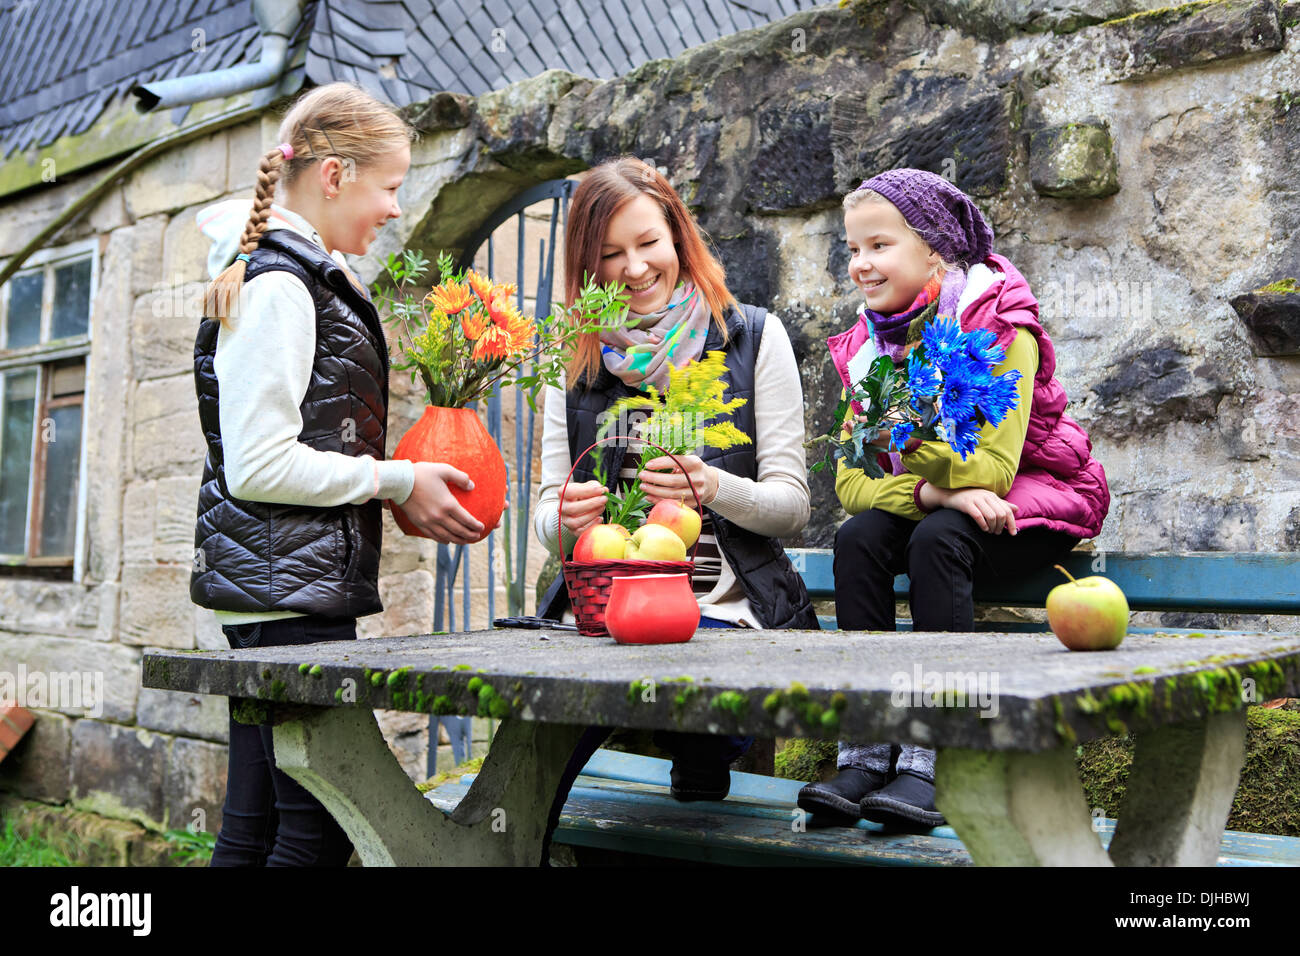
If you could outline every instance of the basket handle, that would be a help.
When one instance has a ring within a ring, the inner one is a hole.
[[[577,466],[589,452],[601,445],[611,441],[628,440],[629,436],[612,435],[598,439],[590,445],[576,458],[568,473],[560,491],[557,512],[557,540],[562,564],[567,563],[564,556],[563,541],[562,508],[565,492]],[[698,511],[703,519],[703,506],[693,483],[676,456],[659,445],[642,439],[632,438],[642,444],[654,448],[673,460],[686,478]],[[698,536],[691,550],[690,560],[693,564],[698,548],[699,540]]]

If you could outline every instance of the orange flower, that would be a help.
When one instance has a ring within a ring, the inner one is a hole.
[[[489,302],[488,314],[490,321],[476,342],[473,358],[477,360],[505,359],[526,351],[532,347],[535,333],[534,323],[522,316],[514,307],[504,300],[506,296],[498,295]]]
[[[462,330],[467,340],[473,342],[478,340],[491,325],[490,319],[480,310],[466,311],[461,317]]]
[[[493,292],[493,285],[490,279],[477,273],[471,269],[466,274],[465,279],[469,284],[478,298],[486,304],[491,299]]]
[[[428,297],[434,308],[440,309],[450,316],[456,315],[473,303],[473,298],[469,289],[462,284],[449,282],[433,288]]]

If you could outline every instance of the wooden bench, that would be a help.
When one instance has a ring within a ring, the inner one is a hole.
[[[144,686],[243,698],[247,716],[273,721],[277,764],[318,797],[350,835],[365,864],[537,864],[548,802],[568,756],[586,724],[712,733],[892,740],[936,748],[937,801],[961,844],[940,832],[921,837],[886,837],[845,828],[818,832],[802,825],[790,781],[738,777],[735,793],[721,804],[674,805],[664,792],[663,766],[600,755],[567,808],[566,840],[583,828],[592,843],[611,837],[669,856],[724,859],[728,846],[748,862],[807,860],[819,846],[843,862],[934,862],[968,858],[978,864],[1210,865],[1216,862],[1283,862],[1291,844],[1234,834],[1226,851],[1223,830],[1243,759],[1245,731],[1241,678],[1257,680],[1262,696],[1300,696],[1300,634],[1132,635],[1118,651],[1072,655],[1049,634],[875,634],[842,632],[710,630],[683,645],[628,647],[563,631],[504,629],[298,646],[198,652],[154,651],[143,658]],[[380,735],[372,709],[462,713],[480,708],[504,718],[482,769],[465,790],[418,794]],[[1079,785],[1074,756],[1078,742],[1133,730],[1138,742],[1114,838],[1104,847]],[[927,698],[909,675],[923,672],[997,677],[996,693],[982,703],[975,688],[966,701]],[[779,840],[748,839],[747,832],[760,817]],[[638,828],[657,819],[673,823],[653,834]],[[693,837],[664,838],[673,827]]]
[[[591,760],[575,787],[555,838],[557,842],[612,851],[696,861],[741,864],[788,864],[931,865],[969,864],[970,857],[950,826],[938,828],[926,835],[883,834],[879,825],[859,820],[857,832],[838,827],[808,834],[791,832],[791,813],[801,782],[734,772],[731,796],[722,804],[677,804],[668,794],[668,764],[663,760],[602,750]],[[1300,555],[1289,553],[1132,553],[1074,552],[1062,563],[1076,578],[1101,573],[1121,585],[1133,611],[1178,611],[1233,614],[1300,614]],[[1223,866],[1300,865],[1300,838],[1227,831],[1217,861]],[[1047,593],[1065,579],[1054,569],[1047,569],[1026,580],[998,590],[976,589],[977,605],[1043,608]],[[817,549],[790,549],[788,553],[815,600],[834,599],[833,551]],[[1044,632],[1048,625],[1037,622],[987,622],[976,625],[978,630]],[[1133,627],[1131,634],[1197,634],[1206,629]],[[462,784],[440,788],[433,800],[444,806],[464,790]],[[1106,847],[1117,821],[1105,818],[1093,821]],[[899,575],[895,583],[896,600],[908,601],[908,576]],[[835,615],[818,615],[823,629],[836,628]],[[899,619],[898,630],[911,630],[911,621]]]

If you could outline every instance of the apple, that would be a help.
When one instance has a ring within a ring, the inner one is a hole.
[[[631,538],[630,532],[623,526],[618,524],[599,524],[584,531],[574,546],[573,557],[574,563],[589,563],[608,560],[621,560],[624,556],[627,541]]]
[[[702,523],[699,513],[684,504],[684,499],[680,501],[662,500],[653,507],[647,516],[646,523],[663,526],[678,536],[686,547],[690,548],[699,537]]]
[[[686,560],[686,547],[678,536],[667,528],[658,524],[646,524],[638,528],[627,543],[624,557],[629,560],[672,561],[680,562]]]
[[[1061,565],[1055,565],[1070,581],[1052,588],[1047,597],[1046,604],[1050,628],[1069,650],[1089,650],[1112,649],[1120,645],[1127,632],[1129,609],[1125,595],[1115,583],[1106,577],[1093,576],[1076,580]]]

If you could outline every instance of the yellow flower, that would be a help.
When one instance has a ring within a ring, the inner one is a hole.
[[[449,282],[434,287],[429,294],[428,298],[433,307],[442,310],[448,315],[456,315],[473,303],[473,298],[468,287],[458,283]]]

